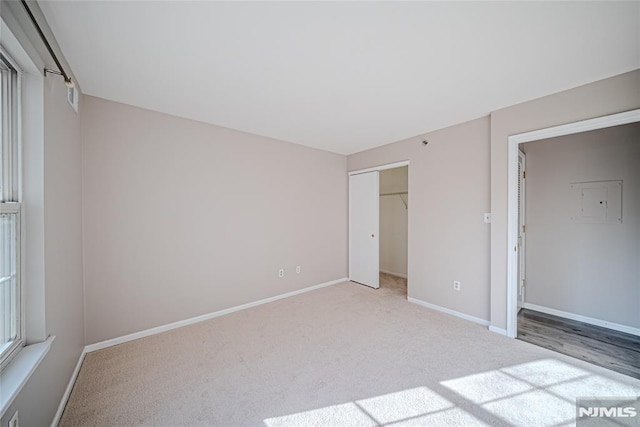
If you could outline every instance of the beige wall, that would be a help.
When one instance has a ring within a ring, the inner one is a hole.
[[[490,293],[489,276],[489,224],[483,224],[483,213],[489,211],[490,166],[489,161],[489,116],[424,135],[348,156],[348,169],[350,171],[406,160],[410,160],[408,184],[411,197],[408,214],[408,295],[414,298],[484,320],[489,320],[489,297]],[[461,292],[454,291],[451,283],[455,280],[461,281]],[[425,147],[421,141],[426,138],[429,142]]]
[[[537,141],[524,144],[526,152],[526,221],[527,228],[526,251],[526,302],[549,308],[633,327],[640,327],[640,312],[638,305],[640,301],[640,123],[619,126]],[[570,220],[577,207],[570,188],[570,183],[622,180],[622,223],[578,223]]]
[[[192,121],[91,97],[85,97],[82,121],[85,270],[86,340],[89,344],[342,278],[347,276],[347,176],[344,156]],[[285,278],[278,278],[278,268],[285,268]],[[301,274],[294,273],[297,265],[301,266]]]
[[[27,334],[31,341],[42,339],[42,335],[56,335],[50,350],[1,419],[0,425],[5,426],[15,411],[19,410],[19,421],[21,426],[45,426],[50,425],[84,346],[81,219],[81,165],[80,116],[73,111],[66,99],[67,90],[61,77],[48,76],[40,93],[34,94],[43,100],[44,128],[40,131],[34,128],[26,129],[23,138],[23,163],[26,175],[23,217],[27,226],[26,233],[26,286],[33,290],[44,288],[44,295],[32,295],[36,300],[28,300]],[[36,64],[41,64],[43,57],[50,68],[48,55],[38,40],[38,36],[19,3],[2,2],[2,16]],[[36,4],[30,4],[34,14],[38,17],[56,50],[57,46]],[[40,330],[39,319],[35,320],[38,313],[31,313],[35,307],[44,317],[44,334]]]
[[[516,134],[635,109],[640,107],[640,70],[631,72],[500,110],[491,114],[491,210],[492,214],[491,237],[491,325],[497,328],[506,329],[507,281],[507,159],[508,136]]]
[[[379,265],[381,271],[406,277],[407,271],[408,235],[408,210],[404,203],[408,201],[408,195],[388,195],[391,193],[408,192],[408,167],[404,167],[382,170],[379,175],[380,199],[379,204],[380,210],[379,223],[380,233],[379,247],[380,257]]]

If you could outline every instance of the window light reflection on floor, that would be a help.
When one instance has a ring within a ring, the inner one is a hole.
[[[513,425],[544,426],[574,424],[576,413],[575,399],[579,397],[594,396],[634,396],[640,393],[639,389],[576,367],[554,359],[541,360],[442,382],[441,384],[455,392],[464,398],[475,403],[481,408]]]
[[[383,395],[263,420],[267,427],[310,425],[322,426],[431,425],[449,425],[472,426],[488,425],[484,420],[494,417],[512,425],[547,426],[571,425],[575,424],[575,397],[594,396],[640,396],[640,388],[628,385],[554,359],[544,359],[536,361],[444,381],[439,384],[451,392],[449,400],[426,386],[408,389]]]
[[[384,395],[347,403],[265,420],[265,424],[269,427],[310,425],[319,426],[369,426],[402,424],[403,425],[441,425],[482,426],[486,425],[438,394],[426,387],[418,387]]]

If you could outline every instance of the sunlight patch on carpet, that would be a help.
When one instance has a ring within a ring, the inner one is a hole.
[[[638,389],[554,359],[545,359],[522,364],[442,382],[441,384],[495,416],[511,424],[534,426],[549,426],[575,422],[576,413],[575,398],[587,396],[632,396],[638,393]]]
[[[330,406],[318,409],[264,420],[265,425],[269,427],[288,426],[321,426],[338,425],[347,427],[370,426],[378,425],[352,402],[343,404]]]
[[[264,420],[267,427],[284,426],[313,425],[368,426],[400,424],[422,426],[426,424],[431,425],[466,426],[487,426],[485,424],[427,387],[420,387],[356,401]]]
[[[486,426],[488,420],[501,420],[512,425],[543,426],[573,425],[576,420],[576,398],[588,396],[606,397],[611,396],[635,396],[640,394],[640,389],[554,359],[544,359],[439,382],[455,395],[447,398],[425,386],[418,387],[373,397],[264,420],[267,427],[308,425],[325,426],[368,426],[385,425],[389,426],[432,425],[463,426]]]

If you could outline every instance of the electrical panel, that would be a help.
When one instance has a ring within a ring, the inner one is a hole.
[[[570,217],[571,222],[580,223],[622,223],[622,180],[608,181],[580,182],[570,184],[572,211]]]

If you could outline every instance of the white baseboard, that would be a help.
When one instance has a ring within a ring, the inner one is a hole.
[[[394,272],[388,270],[380,269],[379,271],[382,273],[388,274],[394,276],[404,278],[406,279],[408,277],[407,274],[405,274]]]
[[[499,328],[492,325],[490,325],[488,329],[492,332],[506,336],[507,334],[507,333],[506,329]]]
[[[329,286],[348,281],[347,277],[323,283],[287,293],[241,305],[184,320],[153,328],[120,337],[100,342],[85,346],[81,354],[67,386],[51,425],[51,427],[57,427],[78,375],[86,354],[95,351],[119,344],[189,325],[218,317],[235,312],[264,304]]]
[[[484,326],[489,326],[490,322],[489,321],[472,316],[443,307],[420,300],[412,297],[407,297],[408,301],[429,308],[464,319]]]
[[[624,325],[602,320],[567,312],[529,303],[525,303],[523,308],[527,309],[561,317],[586,323],[634,335],[640,336],[640,328],[636,328]]]
[[[81,353],[78,361],[74,370],[58,407],[57,411],[51,424],[51,427],[57,427],[69,398],[79,373],[86,354],[86,349],[83,349]]]
[[[347,281],[347,278],[341,278],[333,281],[323,283],[261,300],[244,304],[226,309],[175,322],[119,337],[88,345],[84,348],[86,353],[95,351],[134,340],[164,332],[197,323],[232,313],[261,305],[275,301],[315,290]]]

